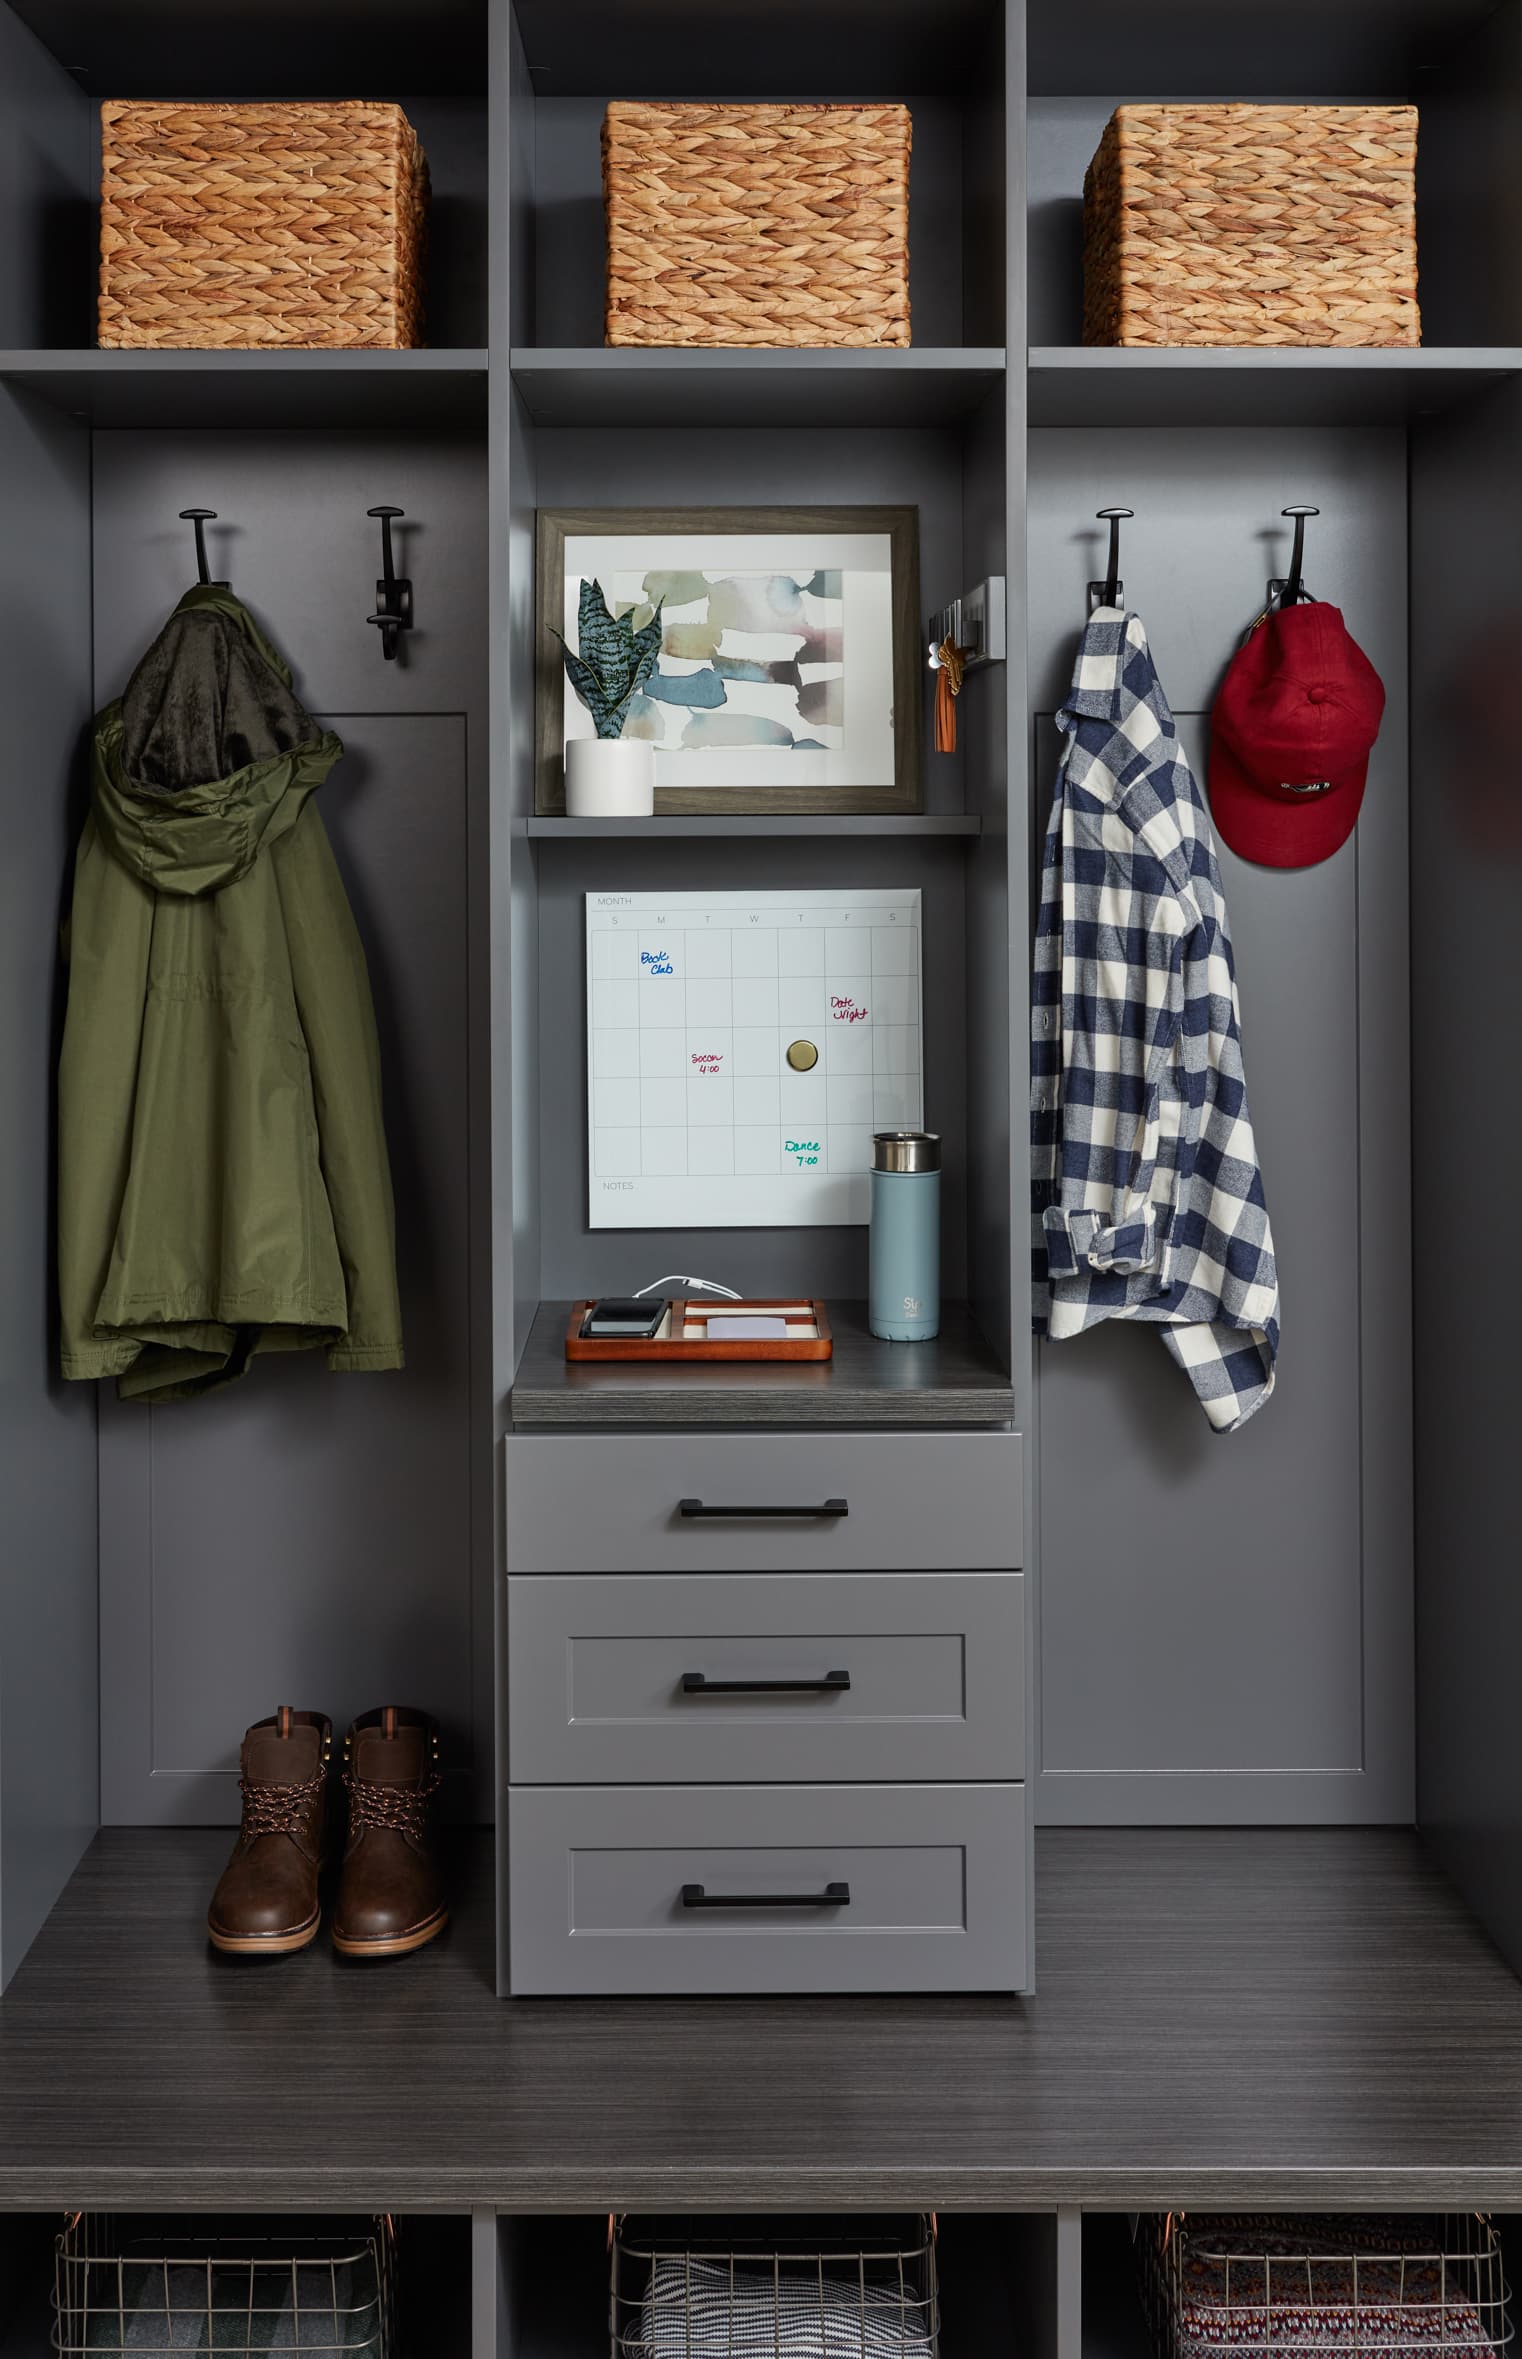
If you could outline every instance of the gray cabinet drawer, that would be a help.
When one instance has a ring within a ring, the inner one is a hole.
[[[514,1994],[1009,1990],[1020,1987],[1025,1969],[1025,1793],[1021,1785],[934,1786],[512,1789],[509,1796],[511,1977]]]
[[[1004,1573],[714,1576],[511,1576],[508,1585],[509,1776],[513,1784],[1019,1779],[1024,1775],[1023,1576]]]
[[[1017,1566],[1021,1552],[1021,1443],[1018,1434],[706,1434],[510,1436],[504,1443],[507,1562],[513,1572],[907,1570],[945,1566],[978,1570]]]

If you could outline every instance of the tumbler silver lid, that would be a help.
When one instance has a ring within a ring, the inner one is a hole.
[[[895,1173],[939,1172],[941,1166],[941,1140],[938,1134],[906,1130],[890,1130],[873,1134],[873,1169],[880,1172]]]

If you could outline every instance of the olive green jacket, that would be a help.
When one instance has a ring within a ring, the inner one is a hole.
[[[242,1374],[253,1353],[325,1346],[333,1369],[394,1369],[403,1361],[378,1050],[364,954],[314,796],[343,747],[301,708],[284,661],[225,587],[190,590],[127,687],[95,722],[91,810],[77,854],[66,946],[70,983],[60,1071],[59,1242],[63,1375],[84,1380],[116,1375],[125,1397],[183,1398]]]

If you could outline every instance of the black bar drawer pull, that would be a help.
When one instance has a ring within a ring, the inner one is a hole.
[[[687,1883],[682,1886],[682,1906],[686,1909],[801,1908],[850,1906],[850,1889],[848,1881],[830,1882],[821,1893],[787,1894],[709,1894],[701,1883]]]
[[[849,1512],[847,1499],[829,1498],[819,1504],[775,1505],[712,1505],[691,1497],[678,1500],[678,1514],[685,1519],[740,1519],[793,1518],[808,1519],[845,1518]]]
[[[817,1678],[787,1679],[783,1678],[711,1679],[698,1670],[682,1674],[681,1687],[684,1694],[838,1693],[848,1691],[851,1686],[850,1672],[845,1669],[834,1669]]]

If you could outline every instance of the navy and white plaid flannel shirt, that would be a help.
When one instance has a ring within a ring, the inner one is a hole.
[[[1037,1331],[1062,1340],[1113,1316],[1155,1322],[1217,1432],[1239,1428],[1271,1395],[1279,1332],[1276,1264],[1245,1088],[1234,966],[1210,821],[1177,737],[1139,617],[1102,608],[1088,620],[1060,727],[1066,741],[1046,839],[1034,963],[1032,1019],[1033,1200]]]

